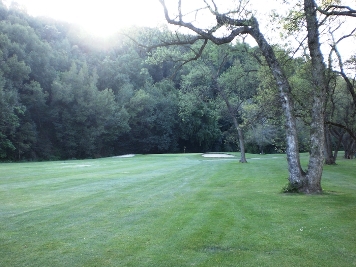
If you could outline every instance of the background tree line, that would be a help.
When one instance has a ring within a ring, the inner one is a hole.
[[[238,43],[215,46],[208,41],[199,59],[182,65],[182,55],[188,58],[199,52],[200,44],[188,44],[184,46],[163,48],[147,54],[132,41],[119,34],[108,40],[96,40],[81,30],[71,25],[43,18],[33,18],[15,6],[8,9],[0,1],[0,160],[38,160],[101,157],[129,153],[151,153],[225,151],[240,151],[243,145],[247,152],[260,153],[285,152],[284,120],[275,83],[259,49],[244,43]],[[350,92],[354,92],[354,81],[340,71],[332,71],[330,66],[327,106],[327,145],[332,156],[340,149],[345,150],[345,157],[352,158],[356,151],[355,136],[356,128],[355,103]],[[305,89],[312,83],[310,60],[306,57],[292,58],[286,49],[274,47],[292,86],[292,93],[295,103],[300,151],[308,151],[310,145],[307,137],[310,124],[310,96]],[[165,29],[151,29],[141,28],[130,31],[140,42],[149,45],[155,40],[162,40],[171,34]],[[344,63],[355,67],[354,58]]]

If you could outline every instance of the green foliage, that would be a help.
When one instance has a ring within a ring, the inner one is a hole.
[[[251,100],[258,86],[258,81],[256,74],[258,67],[257,63],[249,54],[252,50],[249,46],[242,44],[216,46],[210,43],[208,43],[200,59],[184,68],[184,72],[188,73],[181,76],[181,93],[187,95],[180,98],[184,100],[181,105],[182,109],[181,114],[184,121],[189,121],[187,124],[191,127],[187,131],[197,132],[199,137],[203,140],[208,140],[215,136],[214,145],[209,143],[210,150],[221,150],[224,146],[229,150],[236,145],[237,138],[236,125],[234,125],[232,117],[235,117],[241,128],[249,123],[245,114],[245,108]],[[211,123],[208,119],[193,120],[194,117],[199,118],[199,111],[209,118],[212,118]],[[216,130],[207,127],[203,128],[203,123],[212,125]],[[215,115],[208,115],[210,109],[214,109]],[[197,114],[191,111],[195,108],[199,108]],[[186,103],[193,102],[191,107]],[[191,122],[186,118],[191,116]],[[204,130],[203,132],[196,130],[198,129]],[[192,135],[189,139],[195,138]],[[212,124],[215,120],[216,125]],[[186,109],[187,113],[183,112]]]
[[[0,72],[0,159],[7,159],[11,158],[12,152],[16,150],[14,138],[17,130],[20,125],[20,121],[19,117],[24,111],[24,106],[18,102],[18,95],[15,90],[5,90],[4,88],[5,80]]]
[[[200,61],[198,61],[193,64],[185,67],[190,71],[187,74],[182,76],[181,83],[181,89],[179,92],[179,110],[180,126],[182,130],[182,134],[181,138],[185,140],[185,144],[189,151],[211,151],[215,142],[220,139],[222,134],[218,122],[220,118],[219,103],[213,83],[212,72],[207,65]]]
[[[63,157],[68,158],[73,158],[91,157],[99,155],[103,152],[101,147],[106,142],[114,141],[116,136],[128,130],[127,121],[128,117],[125,113],[125,109],[119,109],[115,102],[115,96],[111,89],[100,91],[96,88],[97,78],[96,73],[90,74],[86,64],[79,68],[76,64],[73,64],[70,70],[61,74],[61,76],[53,83],[52,90],[51,106],[53,107],[52,113],[58,145],[62,148]]]
[[[130,100],[128,107],[128,111],[131,117],[129,122],[131,130],[126,138],[126,142],[120,145],[128,152],[141,151],[145,153],[175,151],[178,139],[178,122],[177,111],[178,107],[177,92],[171,82],[166,80],[159,83],[153,84],[147,83],[145,87],[137,91]]]
[[[183,131],[182,138],[190,141],[189,148],[192,151],[192,144],[196,143],[200,147],[199,151],[204,151],[211,150],[213,144],[221,135],[218,125],[219,113],[213,100],[208,100],[210,99],[203,100],[200,96],[195,94],[195,92],[185,93],[180,93],[179,100],[179,116],[181,121],[180,126]]]
[[[299,192],[299,188],[297,186],[293,186],[291,183],[287,183],[282,189],[282,193],[290,193],[294,194]]]

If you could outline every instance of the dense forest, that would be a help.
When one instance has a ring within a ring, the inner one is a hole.
[[[142,28],[128,29],[132,38],[120,33],[108,39],[99,40],[75,26],[46,18],[33,18],[16,6],[8,8],[0,2],[0,161],[47,160],[103,157],[129,153],[170,153],[220,151],[240,151],[242,146],[249,153],[276,153],[285,152],[285,142],[284,119],[275,82],[259,49],[241,42],[217,46],[208,41],[198,60],[183,60],[199,49],[197,44],[147,49],[154,40],[164,40],[171,33],[165,28]],[[343,71],[333,71],[329,65],[327,104],[325,108],[326,148],[334,157],[339,150],[345,150],[345,158],[352,158],[356,151],[356,135],[355,84],[351,78],[343,77]],[[300,152],[309,151],[310,102],[311,98],[307,89],[312,84],[310,57],[292,57],[288,50],[280,47],[273,47],[292,86],[292,93],[296,110]],[[355,68],[355,58],[351,58],[347,63],[350,68]]]

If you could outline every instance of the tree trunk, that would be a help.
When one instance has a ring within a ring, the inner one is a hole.
[[[324,160],[324,112],[326,84],[325,79],[325,67],[322,55],[320,49],[318,25],[316,14],[316,6],[314,0],[304,0],[304,7],[306,16],[308,35],[308,44],[313,68],[312,72],[314,80],[312,112],[311,114],[312,120],[311,125],[310,140],[311,146],[309,164],[307,174],[302,170],[300,162],[299,149],[294,111],[294,104],[291,95],[291,89],[288,81],[276,57],[272,48],[265,39],[259,28],[258,23],[256,19],[252,19],[252,26],[248,32],[256,41],[269,66],[276,81],[286,121],[287,156],[289,175],[289,189],[295,191],[307,193],[322,193],[321,182]]]
[[[344,156],[345,159],[353,159],[355,155],[356,151],[356,141],[348,134],[347,134],[343,137],[343,141],[342,141],[345,153]]]
[[[234,115],[233,117],[233,122],[235,127],[238,132],[239,141],[241,157],[240,160],[241,163],[247,163],[246,157],[245,154],[244,138],[242,130],[238,123],[237,119]]]
[[[294,112],[294,104],[291,95],[291,89],[288,81],[276,57],[272,48],[265,39],[259,28],[257,21],[255,19],[253,27],[249,32],[256,41],[263,54],[276,81],[279,91],[279,93],[286,121],[285,123],[286,131],[286,138],[287,148],[286,152],[288,164],[289,178],[289,190],[298,191],[302,188],[304,188],[305,180],[305,174],[301,168],[296,123]]]
[[[336,164],[336,159],[333,154],[332,143],[330,129],[327,127],[325,127],[325,164],[329,165],[333,165]]]
[[[333,157],[335,158],[335,163],[336,161],[340,147],[341,147],[342,139],[344,134],[342,134],[339,138],[337,143],[335,149]]]
[[[224,91],[219,85],[216,78],[214,78],[214,84],[217,90],[223,99],[227,107],[229,114],[233,121],[233,123],[238,133],[240,149],[241,156],[240,161],[242,163],[247,163],[245,153],[244,138],[242,130],[237,120],[235,112],[234,112],[229,100]]]
[[[343,139],[344,133],[338,133],[335,131],[334,130],[334,135],[330,128],[332,126],[327,126],[326,124],[324,128],[325,130],[325,164],[329,165],[333,165],[336,164],[337,156]],[[333,151],[333,147],[331,137],[332,134],[337,140],[337,142],[335,146],[334,153]]]
[[[326,86],[325,75],[325,66],[322,54],[320,48],[319,33],[316,9],[316,5],[314,0],[304,0],[304,9],[307,23],[308,41],[308,45],[311,58],[313,83],[314,83],[312,111],[311,118],[312,118],[310,134],[310,141],[311,145],[309,162],[306,182],[301,191],[308,193],[318,193],[322,192],[321,181],[324,159],[324,137],[325,139],[324,130],[324,111]]]
[[[306,17],[308,36],[308,43],[312,64],[312,72],[314,80],[313,97],[312,111],[311,115],[312,121],[310,127],[310,140],[311,146],[309,163],[307,173],[303,172],[300,163],[296,124],[294,112],[294,105],[291,95],[291,89],[287,79],[282,70],[276,58],[272,48],[265,39],[259,29],[257,21],[254,18],[253,27],[248,31],[257,42],[269,66],[276,81],[278,87],[286,122],[287,155],[289,174],[289,187],[299,192],[310,193],[322,193],[321,182],[324,160],[324,112],[326,84],[325,79],[325,67],[322,54],[320,50],[318,23],[316,13],[316,6],[314,0],[304,0],[304,8]]]

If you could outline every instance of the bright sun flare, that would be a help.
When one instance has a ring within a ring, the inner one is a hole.
[[[116,32],[120,29],[131,25],[144,26],[154,26],[163,22],[164,18],[162,8],[157,0],[102,0],[98,1],[78,0],[16,0],[19,4],[24,6],[29,14],[35,16],[44,16],[51,17],[57,20],[61,20],[80,25],[89,32],[99,36],[107,36]]]
[[[121,29],[131,25],[153,27],[165,23],[163,10],[158,0],[1,0],[9,6],[12,2],[16,2],[26,8],[29,15],[36,16],[44,16],[79,25],[92,34],[99,37],[107,37],[116,33]],[[279,5],[279,1],[265,1],[258,0],[250,2],[254,4],[252,7],[262,13],[268,14],[273,9],[277,9],[280,11],[283,6]],[[340,46],[342,51],[346,51],[346,58],[354,54],[354,46],[348,42],[344,41]],[[182,6],[187,7],[190,11],[198,7],[198,3],[202,4],[204,0],[184,0]],[[215,0],[219,3],[219,7],[228,7],[228,11],[236,0]],[[176,10],[178,0],[166,0],[170,10]],[[264,28],[263,25],[267,25],[264,30],[267,34],[271,32],[266,17],[258,19],[263,22],[261,28]],[[345,3],[351,3],[356,0],[345,0]],[[199,21],[204,21],[205,17],[199,17]],[[275,40],[278,40],[278,36]]]

